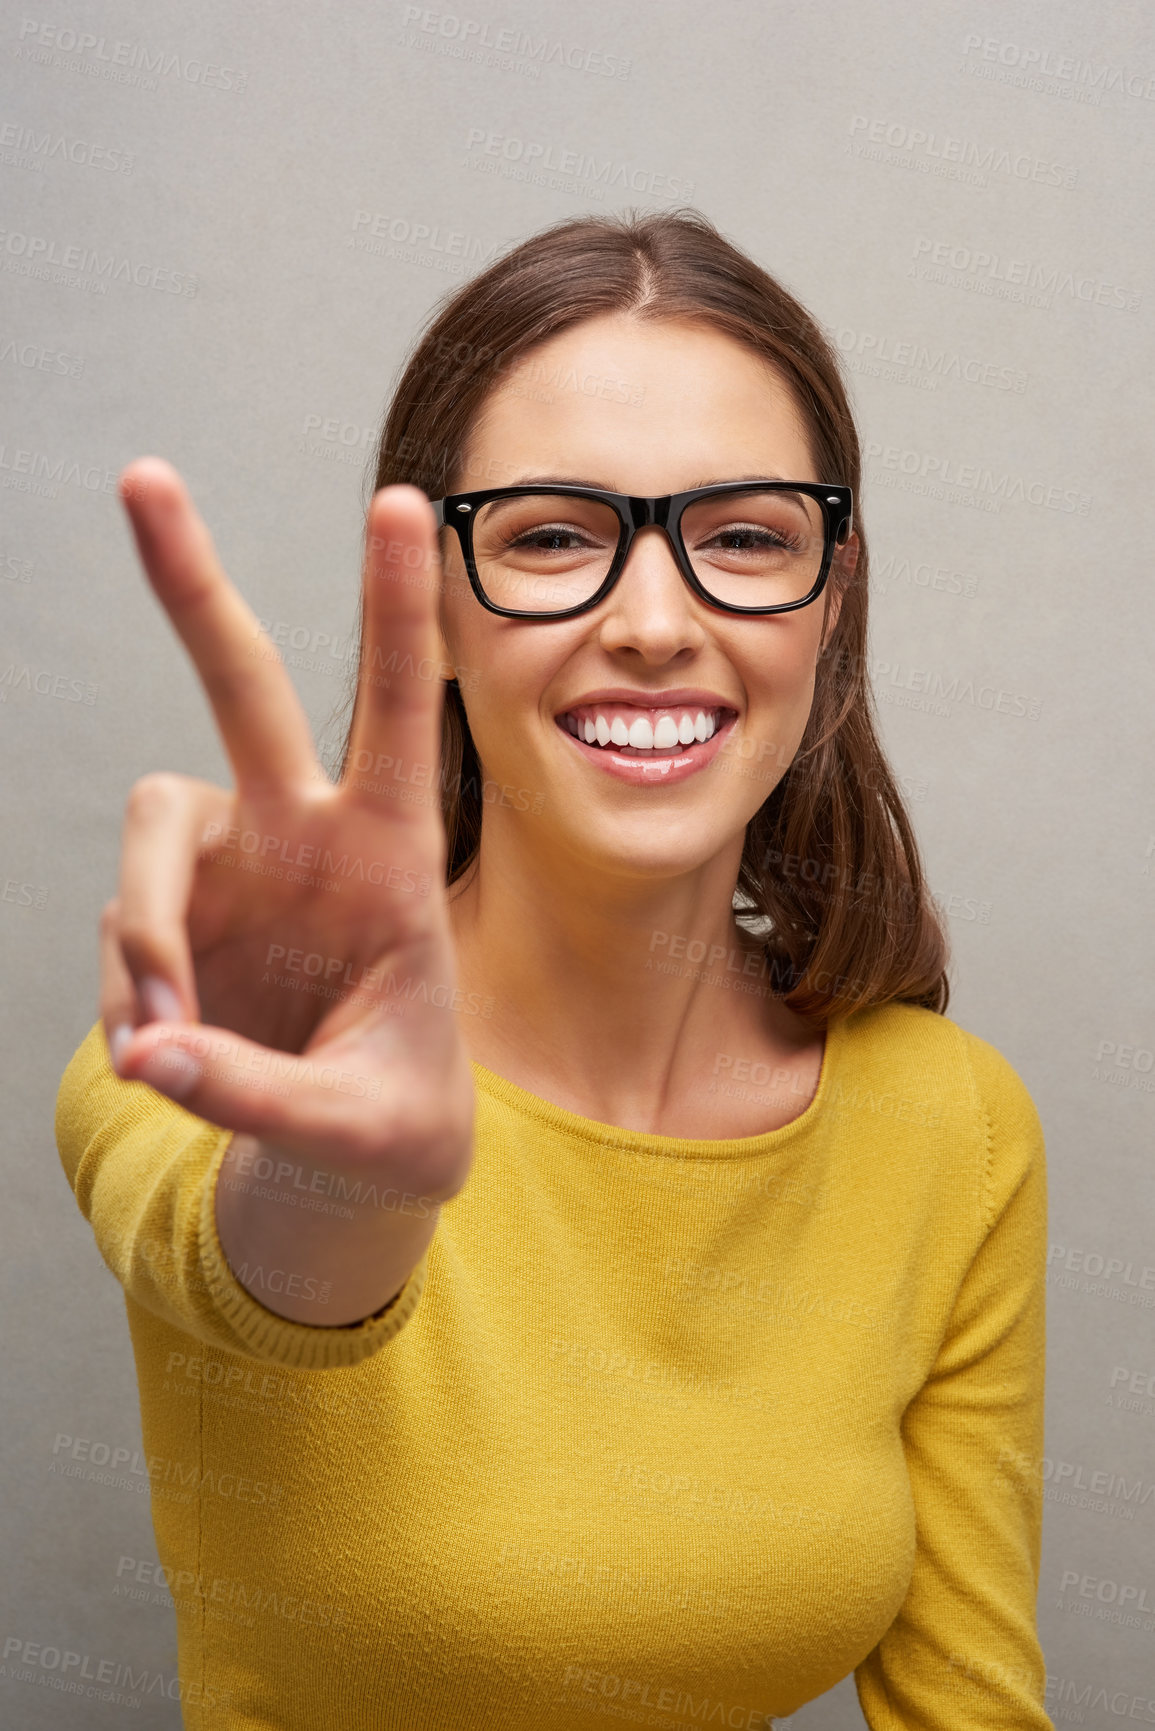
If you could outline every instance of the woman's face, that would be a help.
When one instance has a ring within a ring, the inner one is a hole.
[[[500,617],[484,609],[470,591],[456,535],[442,532],[443,584],[439,618],[449,660],[462,671],[461,694],[486,781],[483,823],[516,826],[521,844],[588,870],[630,877],[677,877],[724,855],[735,874],[747,824],[785,772],[798,749],[811,707],[825,600],[831,597],[827,634],[837,620],[831,582],[811,606],[762,618],[728,614],[698,599],[685,582],[661,530],[640,530],[615,588],[594,610],[567,620],[546,623]],[[837,482],[815,471],[802,419],[786,386],[750,349],[707,326],[686,322],[646,322],[615,313],[590,319],[539,346],[503,377],[483,406],[451,491],[514,485],[520,480],[562,479],[633,495],[663,495],[744,476]],[[664,708],[681,735],[676,746],[651,752],[574,738],[573,717],[657,723]],[[719,719],[711,741],[686,743],[685,714]],[[841,558],[852,563],[857,547],[853,536]]]

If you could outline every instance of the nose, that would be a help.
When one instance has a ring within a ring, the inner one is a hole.
[[[600,639],[606,649],[633,649],[653,661],[666,661],[681,651],[699,649],[705,640],[704,606],[693,593],[682,574],[669,533],[662,525],[647,525],[636,532],[624,565],[601,610]]]

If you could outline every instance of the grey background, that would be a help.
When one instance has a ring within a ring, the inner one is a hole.
[[[1003,1050],[1031,1088],[1048,1135],[1051,1200],[1046,1523],[1039,1612],[1056,1724],[1155,1720],[1152,1629],[1108,1620],[1123,1585],[1155,1590],[1155,1213],[1151,1166],[1153,825],[1149,771],[1152,260],[1150,201],[1155,45],[1148,7],[850,3],[622,6],[465,0],[457,14],[347,0],[341,7],[28,3],[1,24],[0,578],[4,828],[0,843],[0,933],[5,951],[5,1389],[3,1633],[176,1674],[172,1611],[118,1593],[120,1559],[155,1559],[147,1498],[52,1473],[59,1435],[138,1447],[138,1397],[122,1299],[67,1188],[53,1143],[53,1106],[62,1069],[97,1014],[97,913],[116,888],[123,803],[134,779],[159,766],[231,784],[207,702],[136,561],[114,478],[136,455],[162,453],[186,477],[229,571],[263,621],[289,632],[288,665],[331,762],[357,605],[362,481],[382,409],[417,328],[434,300],[505,248],[565,213],[693,203],[788,285],[834,335],[847,360],[868,459],[862,511],[874,549],[871,652],[883,726],[956,948],[950,1015]],[[180,1724],[176,1701],[132,1714],[0,1675],[0,1719],[23,1728]],[[794,1717],[810,1731],[862,1725],[850,1678]],[[141,282],[28,264],[73,247],[130,262]],[[484,30],[532,37],[519,54],[462,49]]]

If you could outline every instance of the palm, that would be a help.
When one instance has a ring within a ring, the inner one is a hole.
[[[378,979],[388,981],[388,961],[424,935],[430,925],[429,906],[444,897],[442,854],[426,828],[398,821],[340,788],[307,803],[239,807],[232,829],[249,838],[268,835],[282,844],[261,858],[214,840],[202,855],[188,913],[201,1019],[279,1050],[299,1053],[315,1037],[327,1038],[353,1021],[363,1021]],[[259,873],[245,868],[252,857],[264,868]]]

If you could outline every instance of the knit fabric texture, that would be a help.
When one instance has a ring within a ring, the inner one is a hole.
[[[229,1269],[215,1229],[214,1186],[231,1134],[111,1069],[102,1023],[94,1024],[62,1075],[56,1110],[57,1149],[78,1204],[126,1298],[158,1552],[175,1601],[183,1723],[194,1731],[583,1731],[596,1719],[762,1731],[851,1673],[871,1731],[1038,1731],[1051,1726],[1035,1618],[1041,1541],[1047,1200],[1044,1134],[1027,1086],[994,1046],[933,1011],[891,1002],[831,1023],[815,1097],[790,1124],[757,1136],[707,1141],[623,1130],[556,1106],[478,1065],[474,1164],[404,1288],[378,1316],[348,1328],[295,1324],[265,1307]],[[284,1205],[341,1208],[339,1191],[293,1194],[284,1180]],[[248,1284],[276,1291],[272,1270],[248,1271]]]

